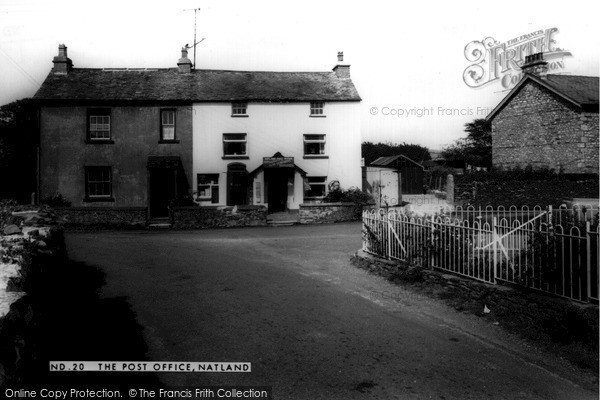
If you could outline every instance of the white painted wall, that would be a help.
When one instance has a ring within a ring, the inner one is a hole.
[[[325,117],[310,117],[310,103],[257,103],[249,102],[247,111],[248,117],[231,117],[231,103],[196,103],[193,107],[193,190],[197,189],[197,173],[220,173],[219,196],[220,205],[226,204],[226,179],[227,165],[234,162],[244,163],[250,173],[261,165],[264,157],[270,157],[278,152],[287,157],[294,157],[294,163],[306,172],[308,176],[327,176],[327,181],[339,180],[343,188],[361,187],[361,170],[360,166],[361,154],[360,115],[358,102],[326,102],[324,110]],[[222,133],[246,133],[248,159],[223,159]],[[303,134],[326,134],[326,159],[304,159]],[[288,199],[290,208],[296,209],[303,201],[303,188],[299,179],[295,176],[292,202]],[[264,181],[262,176],[257,176],[254,183],[259,182],[263,191],[261,198],[264,203]],[[258,197],[254,193],[254,201]]]

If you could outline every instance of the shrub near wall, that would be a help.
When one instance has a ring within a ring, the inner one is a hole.
[[[267,226],[267,208],[263,206],[226,206],[228,207],[208,206],[203,207],[195,206],[189,206],[187,207],[172,207],[172,218],[173,228],[178,229],[192,229],[215,228],[255,226]]]
[[[480,172],[455,176],[455,188],[454,193],[456,205],[491,206],[510,205],[521,206],[548,205],[559,206],[564,203],[566,198],[598,198],[599,184],[597,175],[564,175],[556,174],[551,171],[530,171],[522,170],[491,172]]]

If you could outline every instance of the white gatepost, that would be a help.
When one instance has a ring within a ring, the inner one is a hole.
[[[388,257],[388,259],[392,260],[393,251],[392,244],[392,233],[396,234],[395,233],[394,230],[392,226],[391,217],[388,209],[386,213],[388,231],[387,229]]]
[[[493,283],[496,284],[497,270],[497,242],[498,242],[497,238],[498,236],[496,232],[497,219],[498,218],[494,216],[492,220],[492,226],[493,250]]]
[[[586,260],[586,268],[587,278],[586,276],[587,283],[586,288],[587,292],[585,297],[586,301],[590,302],[591,288],[591,230],[591,226],[590,221],[586,221],[586,251],[587,255]],[[582,298],[583,301],[583,295]]]
[[[430,241],[431,239],[430,254],[430,264],[431,268],[435,267],[435,246],[434,248],[435,240],[435,217],[433,214],[431,217],[431,234]]]

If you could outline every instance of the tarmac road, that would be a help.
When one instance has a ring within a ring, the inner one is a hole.
[[[192,231],[169,231],[66,233],[70,259],[99,267],[106,273],[106,283],[102,290],[103,299],[126,297],[142,328],[150,360],[159,361],[243,361],[252,363],[252,373],[159,373],[157,378],[168,387],[188,387],[202,385],[247,385],[272,386],[275,399],[598,399],[598,389],[561,360],[539,352],[477,317],[459,313],[433,300],[420,297],[350,265],[348,258],[361,247],[360,223],[345,223],[332,225]]]

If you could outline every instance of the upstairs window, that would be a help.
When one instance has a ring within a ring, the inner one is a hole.
[[[305,134],[304,137],[304,153],[305,157],[314,157],[325,156],[326,152],[325,145],[326,143],[324,134]]]
[[[324,102],[320,101],[315,101],[310,103],[310,115],[313,116],[323,116],[324,114]]]
[[[223,153],[225,157],[242,157],[247,156],[247,135],[244,133],[228,133],[223,135]]]
[[[175,141],[175,110],[161,110],[161,135],[160,139],[163,141]]]
[[[326,193],[326,181],[327,177],[307,177],[307,181],[308,185],[305,195],[306,199],[320,199],[324,197]]]
[[[232,105],[232,116],[246,116],[247,114],[247,102],[233,102]]]
[[[88,112],[88,141],[96,142],[111,141],[111,114],[110,109],[90,109]]]
[[[215,204],[219,202],[219,187],[218,182],[219,174],[197,174],[197,186],[198,200],[203,201],[211,201],[211,203]]]
[[[112,194],[112,172],[110,166],[90,166],[85,168],[86,197],[91,200],[102,200],[111,198]]]

